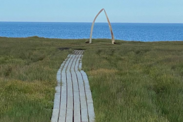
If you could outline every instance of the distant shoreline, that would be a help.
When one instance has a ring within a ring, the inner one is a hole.
[[[71,39],[57,38],[49,38],[36,36],[24,37],[4,37],[0,36],[0,40],[2,38],[17,39],[24,39],[33,38],[48,39],[53,40],[51,39],[56,40],[83,40],[87,41],[88,40],[89,42],[89,38],[77,39]],[[153,42],[158,42],[156,43],[161,42],[182,42],[183,40],[182,41],[180,40],[181,41],[174,40],[176,41],[152,41],[144,42],[146,41],[141,41],[129,40],[131,41],[127,40],[122,40],[116,39],[116,41],[132,42],[140,42],[144,43]],[[94,38],[91,40],[110,40],[112,39],[102,38]]]
[[[93,23],[91,22],[48,22],[34,21],[30,22],[32,21],[0,21],[0,23]],[[183,23],[160,23],[162,22],[158,23],[154,23],[142,22],[110,22],[113,24],[183,24]],[[108,23],[106,22],[95,22],[98,23]]]

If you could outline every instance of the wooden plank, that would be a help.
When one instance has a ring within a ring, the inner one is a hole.
[[[78,79],[80,93],[80,97],[81,109],[81,117],[82,121],[87,122],[88,122],[87,107],[86,102],[86,98],[84,88],[84,86],[81,75],[78,71],[76,72]]]
[[[87,101],[87,105],[88,109],[86,110],[88,110],[89,122],[94,122],[94,118],[95,116],[94,112],[93,101],[90,88],[88,78],[86,74],[82,69],[80,72],[83,78],[83,79],[85,86],[85,90]]]
[[[57,122],[58,121],[58,117],[59,109],[53,109],[52,115],[51,122]]]
[[[64,61],[66,62],[62,71],[65,71],[71,59],[71,57],[70,59],[71,55],[68,55],[67,59]]]
[[[62,72],[62,85],[61,100],[60,111],[59,118],[59,122],[65,122],[66,116],[66,112],[67,98],[67,90],[66,86],[67,88],[66,83],[66,74],[64,70]]]
[[[60,97],[61,89],[60,85],[61,81],[61,71],[63,68],[65,64],[65,60],[61,65],[58,71],[57,72],[57,77],[56,75],[57,80],[57,84],[58,83],[55,89],[56,91],[54,99],[54,103],[52,115],[51,122],[57,122],[59,117],[60,105]]]
[[[78,82],[75,71],[75,67],[77,67],[77,63],[79,59],[79,58],[76,54],[76,57],[75,64],[73,68],[74,68],[74,72],[71,72],[72,74],[73,87],[74,95],[74,122],[81,122],[81,117],[80,110],[81,112],[80,105],[80,98],[79,93]]]
[[[85,93],[83,80],[81,75],[79,71],[76,71],[77,76],[78,80],[79,88],[80,92],[80,96],[81,110],[81,117],[82,121],[87,122],[88,122],[88,115],[87,111],[86,98]]]
[[[82,103],[80,99],[81,96],[79,95],[81,94],[79,86],[79,79],[77,75],[78,70],[79,72],[78,68],[80,57],[81,56],[77,55],[77,61],[75,67],[75,75],[77,79],[78,95],[79,98],[78,103],[79,101],[77,108],[78,106],[79,111],[80,109],[79,115],[80,113],[80,121],[86,120],[84,119],[83,119],[84,115],[82,115],[83,111],[82,113],[81,105]],[[81,88],[81,85],[80,86]],[[82,117],[82,116],[83,116],[83,117]]]
[[[72,122],[73,116],[73,96],[72,85],[71,76],[70,72],[67,72],[67,85],[68,83],[67,90],[68,94],[67,95],[67,111],[66,122]]]
[[[57,83],[60,83],[61,81],[61,68],[60,68],[57,73]]]
[[[82,76],[85,84],[85,93],[86,91],[87,102],[93,102],[90,88],[88,78],[85,72],[83,71],[81,71]]]
[[[78,71],[78,64],[80,57],[79,55],[76,55],[77,61],[76,59],[75,69],[74,67],[75,72]]]
[[[73,91],[75,92],[79,92],[78,85],[77,77],[76,76],[75,72],[70,72],[72,73],[72,77],[73,87]]]
[[[78,93],[78,87],[77,78],[75,72],[75,67],[78,59],[76,55],[75,54],[75,58],[73,64],[71,68],[71,73],[72,77],[73,89],[74,93],[76,90]]]
[[[51,122],[57,122],[58,118],[59,109],[60,99],[60,94],[56,93],[55,92],[54,104],[53,109]]]
[[[83,57],[81,53],[79,63],[79,67],[78,67],[80,71],[82,68],[82,57]]]
[[[72,64],[70,70],[70,72],[74,72],[75,70],[75,66],[77,61],[77,57],[78,56],[74,55]]]
[[[62,85],[61,89],[62,87],[61,96],[61,102],[60,109],[59,118],[59,122],[65,122],[66,118],[67,103],[67,85],[66,76],[66,72],[65,72],[71,59],[71,55],[68,55],[67,60],[66,58],[66,62],[63,69],[62,70],[62,76],[61,74],[62,78],[61,76],[62,80]]]
[[[65,65],[66,61],[64,61],[61,65],[57,73],[57,77],[58,87],[61,82],[61,72]]]
[[[54,105],[53,109],[59,109],[60,99],[60,93],[55,93]]]
[[[70,61],[66,70],[66,74],[68,72],[70,72],[71,66],[73,62],[73,60],[75,56],[73,55],[70,56]]]
[[[55,87],[55,89],[56,93],[60,94],[61,88],[61,86],[59,85]]]
[[[93,103],[88,103],[88,108],[89,118],[89,122],[95,122],[95,115],[94,110]]]
[[[66,118],[66,122],[73,122],[73,92],[72,83],[71,72],[70,74],[72,63],[73,65],[73,60],[75,56],[73,55],[71,55],[72,60],[70,62],[66,71],[67,81],[67,111]]]
[[[80,93],[75,91],[74,94],[74,122],[80,122],[81,121],[81,117],[80,110],[81,112],[80,105],[79,94]]]

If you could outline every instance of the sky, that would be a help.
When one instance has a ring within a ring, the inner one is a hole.
[[[183,23],[183,0],[0,0],[0,21],[8,21],[31,22],[92,22],[95,16],[100,10],[100,9],[105,8],[111,22],[126,23]],[[96,22],[107,22],[104,13],[100,13],[102,14],[97,18]]]

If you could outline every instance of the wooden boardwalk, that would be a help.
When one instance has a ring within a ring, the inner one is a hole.
[[[94,119],[95,115],[94,113],[93,102],[91,93],[88,79],[86,74],[82,69],[81,71],[82,66],[82,62],[81,61],[83,53],[83,51],[79,50],[75,50],[72,54],[68,55],[67,59],[63,62],[60,68],[57,73],[57,78],[58,84],[56,88],[56,92],[55,94],[53,111],[52,115],[51,122],[92,122],[96,121]]]

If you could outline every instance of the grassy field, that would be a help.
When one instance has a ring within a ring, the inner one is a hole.
[[[93,44],[88,44],[84,42],[87,40],[71,40],[47,39],[35,37],[29,38],[0,38],[0,122],[49,122],[52,112],[54,92],[54,88],[56,85],[56,73],[59,68],[61,63],[72,50],[77,49],[85,49],[83,60],[83,69],[87,72],[93,97],[96,117],[96,122],[183,122],[183,42],[133,42],[117,41],[117,45],[111,45],[111,40],[93,40]],[[62,49],[66,47],[70,48],[67,51]]]

